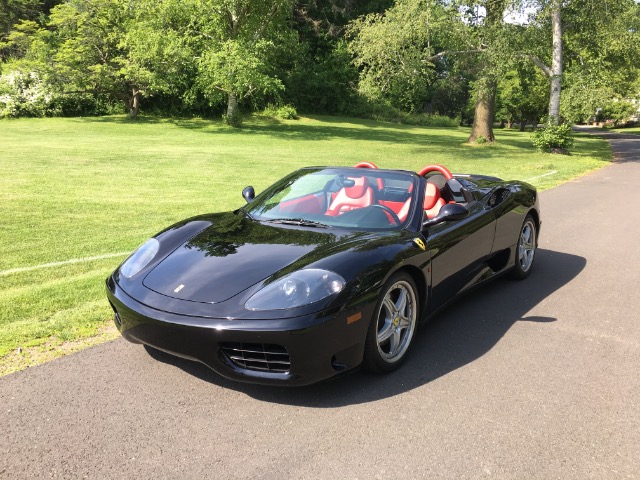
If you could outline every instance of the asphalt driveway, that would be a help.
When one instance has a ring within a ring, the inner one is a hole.
[[[420,478],[599,479],[640,478],[640,213],[640,136],[611,136],[617,162],[599,171],[541,194],[543,225],[540,247],[532,275],[524,282],[500,280],[473,293],[443,313],[419,333],[412,355],[400,371],[384,377],[359,372],[326,384],[296,389],[257,387],[227,382],[200,365],[145,350],[121,339],[0,379],[0,478],[212,478],[323,479]]]

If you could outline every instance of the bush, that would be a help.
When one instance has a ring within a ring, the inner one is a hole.
[[[241,128],[242,126],[242,119],[240,114],[232,115],[232,116],[225,114],[222,115],[223,123],[233,128]]]
[[[631,102],[625,101],[611,101],[603,107],[600,113],[603,118],[599,121],[608,120],[613,122],[614,126],[617,126],[624,123],[632,117],[637,112],[637,108]]]
[[[71,117],[82,116],[97,116],[115,113],[122,113],[120,105],[115,106],[111,100],[105,95],[96,95],[85,93],[75,93],[71,94],[54,94],[50,103],[55,116]]]
[[[459,119],[455,119],[445,116],[419,113],[419,114],[403,112],[391,107],[386,109],[376,109],[369,117],[375,120],[397,123],[408,125],[428,127],[457,127],[459,124]]]
[[[296,108],[290,105],[277,106],[270,104],[263,110],[262,114],[266,116],[279,118],[287,120],[293,120],[298,119],[298,114]]]
[[[37,74],[33,72],[25,73],[18,71],[13,71],[0,76],[0,118],[31,117],[41,117],[54,114],[51,110],[51,105],[52,95],[48,92],[43,83]]]
[[[335,44],[329,39],[322,39],[316,44],[319,38],[311,42],[315,45],[299,44],[287,55],[287,65],[283,65],[283,70],[287,71],[283,80],[285,87],[282,97],[283,102],[295,105],[299,112],[308,113],[336,115],[343,114],[353,115],[354,105],[357,101],[357,95],[353,85],[357,84],[358,78],[358,69],[351,63],[352,58],[345,41],[340,41]]]
[[[571,126],[565,123],[566,124],[554,125],[550,124],[544,127],[537,129],[532,135],[532,143],[539,149],[545,151],[561,151],[565,152],[572,146],[574,141]]]
[[[120,112],[107,95],[95,95],[87,93],[78,93],[68,94],[57,92],[35,72],[25,72],[14,70],[0,76],[0,118],[70,116],[88,116],[101,115]]]

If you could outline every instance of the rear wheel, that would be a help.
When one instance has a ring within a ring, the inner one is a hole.
[[[411,276],[405,273],[400,273],[391,277],[382,289],[376,308],[375,314],[369,327],[365,344],[364,367],[370,371],[377,372],[389,372],[397,368],[405,358],[413,339],[416,330],[419,306],[416,286]]]
[[[511,276],[516,279],[523,279],[529,275],[534,261],[537,244],[537,230],[536,223],[531,215],[527,215],[521,228],[516,251],[516,260],[515,265],[512,271]]]

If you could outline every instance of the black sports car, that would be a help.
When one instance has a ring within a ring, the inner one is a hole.
[[[252,383],[302,385],[326,379],[361,365],[375,372],[393,371],[405,359],[419,324],[463,292],[504,272],[523,279],[532,269],[540,224],[537,190],[526,183],[476,175],[453,175],[442,165],[430,165],[417,172],[378,169],[367,161],[353,168],[331,167],[303,168],[283,178],[256,197],[251,186],[242,191],[248,204],[232,212],[202,215],[175,224],[144,243],[107,280],[107,296],[114,311],[116,325],[125,339],[206,364],[224,377]]]

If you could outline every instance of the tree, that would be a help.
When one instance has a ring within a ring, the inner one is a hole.
[[[459,20],[458,9],[435,0],[399,0],[383,14],[369,14],[353,22],[349,27],[350,48],[360,75],[359,90],[362,95],[373,101],[384,100],[395,106],[408,111],[420,111],[429,99],[429,88],[438,79],[436,63],[448,54],[450,50],[462,50],[465,26]]]
[[[193,19],[194,25],[193,33],[201,38],[203,47],[198,62],[198,85],[206,97],[215,102],[223,94],[227,99],[227,122],[232,125],[237,125],[239,120],[238,102],[257,93],[268,93],[282,89],[282,83],[273,70],[273,60],[276,46],[289,40],[287,22],[291,15],[292,0],[205,0],[197,3],[200,16]]]
[[[415,111],[417,106],[427,100],[429,89],[436,79],[436,64],[441,61],[451,63],[453,58],[466,65],[467,71],[474,76],[475,112],[469,143],[481,138],[490,142],[494,140],[493,125],[497,79],[502,71],[506,70],[504,45],[508,40],[504,32],[502,18],[507,4],[507,0],[484,0],[468,3],[464,9],[459,4],[432,0],[400,0],[382,15],[369,15],[353,23],[351,48],[360,71],[360,91],[370,99],[387,98],[394,104]]]
[[[293,14],[293,28],[298,38],[297,44],[279,56],[278,67],[283,73],[283,81],[285,89],[281,96],[285,102],[295,105],[299,111],[329,114],[357,114],[361,102],[357,93],[358,73],[356,66],[351,62],[352,57],[345,38],[348,24],[360,16],[372,13],[380,13],[394,4],[391,0],[299,0],[294,3]]]
[[[633,0],[608,0],[604,2],[592,0],[569,0],[565,2],[558,0],[542,1],[539,5],[525,36],[528,44],[522,47],[525,54],[550,80],[549,108],[549,122],[556,125],[562,116],[573,121],[584,120],[594,114],[596,108],[615,97],[621,98],[637,90],[639,71],[637,66],[640,59],[640,5]],[[539,41],[544,36],[551,37],[551,56],[545,45]],[[561,98],[561,89],[565,94]]]
[[[523,60],[512,70],[508,72],[499,79],[497,93],[497,106],[498,118],[506,122],[509,129],[515,121],[520,123],[520,130],[524,131],[526,123],[530,122],[535,126],[547,111],[549,94],[547,78],[531,64]]]
[[[640,88],[640,4],[632,0],[608,0],[604,3],[593,0],[573,0],[563,6],[562,14],[565,27],[564,37],[565,53],[565,82],[567,86],[563,91],[568,94],[561,104],[561,111],[567,116],[577,110],[583,110],[587,118],[595,114],[596,109],[614,101],[637,96]]]
[[[505,39],[503,28],[503,16],[507,4],[506,0],[483,0],[478,5],[484,8],[485,17],[476,22],[477,35],[479,36],[482,55],[479,59],[481,65],[475,87],[476,102],[472,127],[468,142],[475,143],[480,139],[487,142],[493,142],[495,138],[493,131],[493,126],[495,111],[496,89],[500,72],[505,68],[503,43]]]
[[[10,36],[16,45],[24,43],[26,52],[23,61],[33,70],[39,72],[49,85],[65,94],[89,93],[97,96],[106,95],[125,103],[131,117],[135,118],[139,113],[142,97],[164,92],[178,95],[186,89],[195,73],[188,70],[194,56],[184,32],[190,21],[176,1],[153,2],[145,0],[70,0],[53,8],[45,28],[34,29],[34,25],[23,21]],[[33,29],[27,34],[22,34],[21,27]]]
[[[34,68],[44,72],[49,82],[65,93],[78,93],[107,94],[125,102],[132,118],[137,116],[140,106],[140,99],[147,92],[163,88],[162,78],[131,57],[130,30],[136,23],[137,10],[124,0],[71,0],[53,8],[46,28],[39,31],[27,59],[34,62]]]
[[[130,87],[138,89],[131,91],[130,99],[134,102],[131,107],[136,111],[136,101],[139,108],[139,100],[143,95],[150,96],[164,94],[179,98],[186,103],[191,103],[196,87],[197,66],[194,60],[202,49],[200,40],[192,34],[193,19],[198,17],[201,13],[193,3],[176,0],[165,0],[158,2],[154,0],[137,0],[133,21],[129,23],[120,44],[126,51],[120,61],[120,71],[124,78],[132,80]]]
[[[10,46],[5,42],[12,30],[15,24],[23,20],[36,20],[41,12],[39,0],[12,0],[8,1],[4,0],[0,2],[0,61],[5,60],[12,52],[6,48]]]
[[[562,82],[563,60],[562,52],[563,48],[562,37],[561,0],[551,0],[552,48],[552,59],[550,71],[543,70],[550,79],[549,114],[549,123],[558,125],[560,118],[560,103]]]

